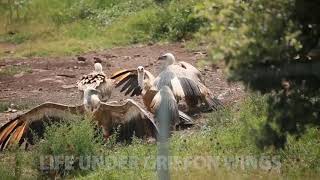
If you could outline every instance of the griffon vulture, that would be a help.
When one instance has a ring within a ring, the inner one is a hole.
[[[34,144],[33,136],[35,132],[41,138],[44,132],[44,126],[46,122],[61,121],[66,121],[65,114],[78,114],[82,115],[86,113],[89,113],[93,120],[97,122],[98,126],[102,127],[105,138],[108,138],[112,132],[116,129],[118,130],[118,141],[129,140],[134,135],[140,138],[147,138],[149,137],[156,138],[158,131],[156,124],[155,124],[152,116],[147,111],[143,110],[139,104],[133,100],[128,99],[121,103],[114,103],[116,102],[108,103],[100,102],[99,98],[97,98],[97,92],[93,89],[89,89],[84,92],[86,100],[84,105],[72,106],[48,102],[40,105],[14,118],[0,128],[0,148],[1,150],[5,149],[12,144],[21,144],[25,142],[28,144]]]
[[[106,74],[104,73],[102,69],[102,65],[100,63],[96,62],[94,65],[94,71],[91,73],[87,75],[83,75],[81,79],[77,82],[78,90],[81,91],[81,95],[83,96],[83,94],[84,90],[90,88],[97,89],[100,93],[101,97],[100,98],[103,102],[107,101],[111,96],[112,91],[114,86],[113,87],[113,82],[111,79],[107,78]]]
[[[168,68],[175,72],[177,76],[182,77],[187,77],[195,81],[199,81],[203,83],[203,79],[200,71],[189,63],[182,61],[177,61],[172,53],[166,53],[166,54],[159,56],[158,59],[159,62],[164,62],[163,66],[164,68]]]
[[[168,108],[168,113],[170,114],[171,120],[170,124],[173,131],[177,126],[182,127],[189,126],[193,124],[193,119],[181,111],[178,110],[177,102],[174,95],[172,91],[168,86],[164,86],[160,88],[156,88],[153,84],[155,79],[153,75],[149,71],[145,70],[141,65],[137,69],[129,70],[123,70],[116,73],[110,79],[114,79],[116,87],[118,87],[124,84],[124,85],[120,91],[122,92],[125,91],[125,95],[131,94],[131,96],[137,96],[142,95],[144,104],[151,113],[157,114],[161,103],[165,104]]]
[[[116,88],[124,84],[121,90],[122,93],[124,90],[126,95],[131,94],[133,96],[142,94],[143,96],[144,104],[149,108],[150,103],[155,94],[163,87],[166,86],[170,87],[171,90],[178,104],[180,100],[185,100],[187,107],[187,111],[191,112],[198,111],[199,109],[203,111],[216,110],[223,107],[222,103],[212,95],[214,94],[197,79],[194,80],[180,72],[169,67],[164,68],[162,72],[155,78],[150,72],[146,70],[140,65],[137,70],[124,70],[117,72],[110,77],[115,80]]]

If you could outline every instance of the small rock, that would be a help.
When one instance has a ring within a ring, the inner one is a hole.
[[[8,34],[11,35],[15,35],[17,33],[13,31],[9,31]]]
[[[19,66],[23,65],[23,62],[19,62],[21,63],[13,64],[13,66]]]
[[[8,110],[4,112],[9,113],[13,113],[17,112],[17,110],[12,108],[8,108]]]
[[[24,72],[20,72],[20,73],[14,75],[15,78],[19,78],[23,76],[25,73]]]
[[[107,62],[106,65],[107,67],[111,67],[112,66],[110,62]]]
[[[130,60],[132,58],[129,56],[124,56],[125,61],[126,60]]]
[[[115,58],[118,56],[116,55],[111,54],[108,54],[104,55],[104,58],[108,59]]]
[[[7,50],[5,51],[4,52],[4,53],[9,54],[13,54],[14,52],[15,51]]]
[[[97,57],[93,57],[94,61],[94,63],[102,63],[102,62],[101,58]]]
[[[78,69],[78,66],[74,66],[73,69]]]
[[[138,54],[136,54],[132,57],[140,57],[142,55]]]
[[[79,62],[85,62],[86,60],[86,58],[82,56],[78,56],[77,59]]]
[[[64,89],[69,89],[77,87],[76,86],[72,84],[73,85],[62,85],[61,87]]]
[[[56,79],[50,78],[43,78],[45,79],[40,79],[39,82],[50,81],[54,81]],[[31,85],[30,86],[31,88]]]
[[[41,69],[32,69],[33,72],[45,72],[49,70]]]
[[[64,83],[64,81],[62,80],[54,80],[55,83]]]

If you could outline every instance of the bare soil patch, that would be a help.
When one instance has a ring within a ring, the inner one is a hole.
[[[91,52],[77,56],[63,57],[37,58],[15,59],[5,59],[0,62],[0,71],[6,68],[15,67],[28,68],[28,72],[21,72],[11,76],[0,76],[0,102],[8,102],[16,104],[23,103],[28,103],[35,105],[48,101],[52,102],[70,104],[81,104],[80,95],[75,84],[78,79],[84,74],[90,73],[93,69],[94,57],[101,59],[106,74],[110,75],[116,71],[126,68],[126,69],[135,68],[142,64],[148,70],[157,75],[160,70],[160,65],[155,62],[159,55],[166,52],[171,52],[175,55],[177,60],[189,62],[194,65],[201,59],[205,58],[205,53],[201,52],[193,52],[186,49],[180,44],[171,44],[167,45],[139,45],[128,47],[110,49],[98,52]],[[243,96],[244,92],[242,86],[237,83],[228,83],[220,67],[204,67],[200,68],[204,76],[206,86],[210,88],[224,103],[229,104],[237,101]],[[112,96],[112,100],[119,100],[129,98],[124,96],[116,89]],[[3,113],[0,116],[0,120],[7,120],[10,115]],[[78,59],[85,60],[80,62]],[[133,98],[137,100],[140,98]]]

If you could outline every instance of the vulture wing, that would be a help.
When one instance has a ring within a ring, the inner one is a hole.
[[[39,136],[43,136],[45,123],[51,123],[55,121],[60,121],[65,119],[65,115],[70,114],[84,114],[84,108],[82,105],[78,106],[69,106],[61,104],[52,103],[48,102],[50,103],[45,103],[38,106],[30,110],[23,114],[19,115],[7,123],[3,125],[0,129],[0,149],[2,150],[13,144],[21,144],[26,139],[28,143],[33,144],[33,138],[34,133]]]
[[[116,87],[120,87],[122,84],[123,86],[120,91],[120,92],[124,92],[125,90],[125,95],[131,94],[130,96],[140,96],[143,90],[139,85],[138,82],[138,74],[136,69],[133,69],[129,70],[122,70],[115,73],[110,78],[115,80]],[[145,74],[144,78],[152,82],[154,79],[154,77],[149,71],[145,70],[144,69]]]
[[[165,86],[160,89],[160,90],[154,97],[151,103],[150,107],[154,113],[156,118],[162,116],[159,114],[165,114],[166,118],[165,118],[168,122],[170,124],[171,130],[175,130],[177,125],[180,123],[178,106],[173,94],[168,86]],[[158,124],[160,124],[159,121]]]
[[[184,69],[175,65],[171,65],[161,72],[154,82],[154,85],[158,90],[165,86],[169,86],[178,102],[183,98],[191,109],[197,109],[199,104],[205,103],[205,107],[201,109],[205,110],[203,111],[216,110],[220,108],[224,106],[222,104],[218,99],[214,97],[212,92],[206,86],[202,84],[198,78],[191,75]]]
[[[171,126],[171,129],[176,129],[176,127],[181,127],[193,125],[193,119],[181,111],[179,111],[177,102],[170,88],[166,86],[165,86],[160,89],[160,90],[154,97],[150,105],[151,112],[154,112],[155,116],[159,117],[160,113],[162,113],[167,114],[168,120]],[[166,112],[161,112],[164,111]]]
[[[120,92],[124,92],[125,90],[125,95],[127,95],[131,93],[130,97],[137,95],[135,96],[139,96],[142,92],[142,88],[139,86],[138,81],[138,76],[137,71],[136,69],[132,69],[130,70],[122,70],[117,72],[111,76],[112,77],[110,78],[115,80],[116,87],[119,87],[124,84],[124,85],[120,91]]]
[[[130,140],[134,136],[141,138],[153,137],[156,138],[158,134],[158,129],[153,119],[152,115],[143,109],[138,103],[131,99],[127,99],[123,104],[107,103],[101,103],[99,110],[100,116],[98,113],[96,117],[102,127],[110,132],[116,129],[118,130],[119,140],[121,141],[126,140]]]
[[[183,61],[179,61],[178,64],[179,66],[185,69],[191,73],[192,73],[197,77],[198,77],[199,80],[202,81],[202,78],[201,73],[197,68],[193,66],[189,63]]]
[[[215,97],[214,96],[210,89],[209,89],[204,85],[202,83],[198,83],[198,86],[202,95],[202,102],[206,103],[205,104],[204,111],[209,111],[214,110],[214,111],[218,110],[222,108],[224,108],[224,106],[220,100]]]
[[[201,98],[201,94],[200,90],[195,81],[187,77],[183,76],[177,76],[176,71],[174,71],[170,68],[166,68],[165,70],[161,72],[155,80],[154,82],[154,86],[159,90],[164,86],[168,86],[172,91],[177,101],[178,101],[182,99],[189,99],[195,102],[196,103],[198,103]]]

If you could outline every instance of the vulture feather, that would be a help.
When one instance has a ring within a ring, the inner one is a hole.
[[[82,92],[86,89],[91,88],[99,90],[102,102],[103,101],[107,101],[111,96],[111,95],[113,88],[113,82],[112,80],[107,78],[107,77],[104,72],[103,74],[102,67],[103,66],[99,63],[95,63],[94,66],[94,71],[91,73],[87,75],[83,75],[81,79],[78,81],[77,82],[78,90]]]
[[[161,85],[160,81],[172,82],[171,78],[173,73],[178,79],[183,89],[184,93],[183,99],[185,99],[190,111],[196,111],[200,108],[201,111],[206,111],[217,110],[224,107],[221,101],[214,97],[212,91],[204,85],[202,80],[200,71],[190,64],[182,61],[177,63],[174,56],[170,53],[166,53],[157,59],[165,62],[165,66],[162,72],[158,76],[155,81]],[[173,92],[177,95],[174,90],[173,87]],[[170,76],[166,75],[170,74]]]
[[[151,73],[140,66],[137,70],[123,70],[118,72],[111,76],[111,79],[115,79],[116,88],[124,83],[126,85],[122,87],[121,92],[126,91],[126,95],[132,92],[133,90],[138,88],[143,90],[141,94],[143,95],[144,103],[147,95],[148,98],[153,97],[148,91],[152,90],[159,91],[162,87],[167,86],[171,89],[178,104],[180,100],[185,100],[189,111],[205,111],[218,110],[219,108],[223,108],[223,104],[216,98],[214,97],[212,92],[202,83],[197,69],[188,63],[182,62],[183,66],[181,67],[174,64],[175,60],[173,55],[167,54],[158,58],[165,60],[166,67],[160,73],[155,79],[153,75],[150,75]],[[139,78],[143,77],[143,81],[139,82]],[[133,95],[140,95],[135,93],[130,94]],[[145,104],[148,108],[149,103]]]
[[[148,137],[156,138],[158,134],[158,130],[152,115],[143,109],[141,107],[138,103],[130,99],[128,99],[121,103],[108,103],[100,102],[98,108],[91,112],[90,109],[85,108],[85,105],[73,106],[48,102],[40,105],[14,118],[0,128],[0,146],[1,150],[5,149],[12,144],[21,144],[26,141],[29,144],[33,144],[33,137],[34,133],[41,137],[43,136],[45,125],[47,123],[51,123],[55,121],[63,121],[67,120],[66,115],[71,114],[83,115],[85,113],[91,113],[93,120],[97,122],[98,125],[102,127],[106,139],[114,132],[116,128],[118,131],[118,141],[131,140],[133,135],[140,138],[150,138]]]
[[[170,115],[170,120],[172,129],[183,124],[191,125],[193,121],[191,117],[190,117],[178,110],[177,102],[173,92],[177,92],[177,90],[172,92],[171,87],[178,87],[173,84],[165,82],[161,87],[157,88],[154,84],[155,79],[153,75],[149,71],[145,70],[141,65],[135,70],[122,70],[112,75],[111,78],[115,80],[116,88],[120,84],[126,84],[122,87],[121,92],[126,91],[125,95],[129,94],[134,88],[132,95],[142,95],[144,104],[150,112],[157,114],[161,103],[165,104],[168,108],[168,112]],[[181,86],[179,92],[183,94]],[[180,86],[178,78],[177,80],[177,84]],[[138,91],[138,89],[140,93],[134,93],[134,91]],[[173,76],[174,79],[174,73]]]

